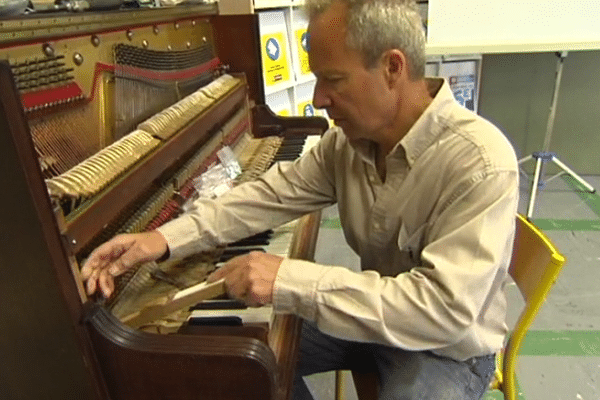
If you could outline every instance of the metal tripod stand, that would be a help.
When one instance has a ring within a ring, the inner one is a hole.
[[[543,150],[540,152],[535,152],[528,156],[519,160],[519,165],[535,158],[536,163],[531,190],[530,200],[527,211],[527,218],[531,219],[538,189],[543,189],[546,183],[556,177],[566,173],[582,185],[591,193],[596,192],[595,188],[588,183],[562,162],[558,158],[555,152],[549,152],[549,148],[555,119],[557,102],[561,81],[564,61],[567,55],[567,52],[556,53],[558,58],[557,65],[554,91],[550,109],[544,141]],[[544,176],[545,163],[552,162],[558,166],[562,171],[545,181]]]

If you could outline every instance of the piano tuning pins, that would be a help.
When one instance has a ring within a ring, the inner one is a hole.
[[[91,39],[91,42],[94,47],[98,47],[100,44],[100,39],[98,35],[92,35],[90,41]]]
[[[82,55],[79,53],[74,53],[73,58],[74,63],[78,66],[80,66],[82,65],[84,60]]]
[[[149,43],[145,38],[142,42],[142,46],[145,48],[148,48],[149,44]]]
[[[126,35],[127,39],[130,41],[132,40],[134,35],[133,36],[133,31],[129,30],[127,30]]]
[[[156,25],[154,25],[153,28],[153,33],[156,35],[158,35],[160,31],[159,27]]]
[[[55,55],[55,51],[51,44],[47,44],[49,43],[44,43],[42,46],[42,50],[45,56],[46,55],[48,57],[52,57]]]

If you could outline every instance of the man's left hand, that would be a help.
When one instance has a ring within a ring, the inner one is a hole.
[[[273,287],[279,269],[283,260],[282,257],[271,254],[259,252],[252,252],[245,255],[233,258],[207,278],[208,283],[224,278],[228,294],[232,297],[241,301],[250,306],[260,306],[272,303],[273,299]]]

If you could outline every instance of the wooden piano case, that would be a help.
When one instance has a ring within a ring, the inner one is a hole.
[[[124,325],[104,307],[86,296],[79,278],[77,256],[107,224],[118,215],[124,204],[142,193],[169,168],[171,162],[185,156],[190,148],[201,146],[208,140],[204,136],[229,115],[232,108],[248,103],[248,88],[259,87],[254,81],[241,85],[137,167],[104,192],[103,196],[68,221],[64,220],[50,201],[21,97],[8,64],[0,61],[0,156],[2,193],[0,206],[0,399],[170,399],[287,399],[290,395],[301,320],[292,316],[278,316],[265,336],[257,335],[255,330],[240,328],[163,335],[143,332]],[[298,230],[290,256],[309,259],[313,256],[318,222],[315,216],[307,216]],[[34,45],[50,43],[60,47],[60,35],[53,31],[49,39],[30,25],[35,23],[24,18],[21,22],[39,38],[28,40]],[[172,21],[152,10],[154,16],[146,19],[142,9],[139,20],[151,26],[153,18],[170,23],[186,15],[183,10],[173,11]],[[278,134],[286,130],[281,124],[270,121],[261,131]],[[129,31],[127,27],[113,26],[110,17],[98,15],[106,25],[103,29]],[[293,130],[302,130],[302,120],[292,119]],[[214,13],[214,8],[201,6],[200,15]],[[321,131],[327,126],[320,121],[313,130]],[[15,42],[28,43],[27,39],[16,37]],[[83,32],[93,37],[95,32]]]

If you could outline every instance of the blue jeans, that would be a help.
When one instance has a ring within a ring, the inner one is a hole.
[[[316,373],[334,370],[352,370],[377,371],[380,383],[379,400],[479,400],[486,391],[495,369],[495,359],[493,354],[469,359],[461,362],[449,358],[438,356],[428,351],[409,351],[376,344],[352,342],[334,338],[321,333],[314,325],[304,322],[294,386],[293,400],[309,400],[313,399],[302,377]]]

